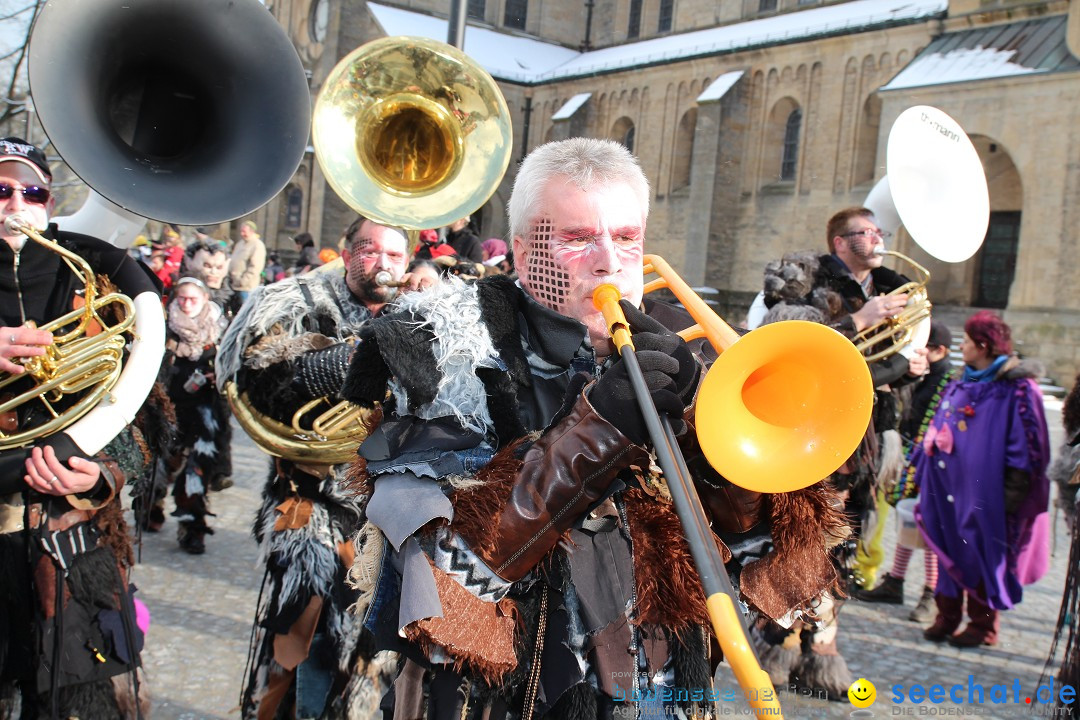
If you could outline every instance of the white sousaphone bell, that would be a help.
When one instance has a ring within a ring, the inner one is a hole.
[[[887,174],[875,185],[863,203],[873,211],[879,228],[895,234],[901,225],[919,246],[933,257],[944,262],[959,263],[971,258],[983,244],[989,221],[989,193],[981,159],[967,135],[957,122],[943,111],[929,106],[914,106],[901,113],[892,126],[887,142],[886,161]],[[916,282],[907,283],[893,292],[908,294],[907,305],[903,313],[861,332],[854,340],[869,362],[899,352],[909,359],[917,348],[924,347],[929,337],[931,305],[927,296],[928,271],[909,257],[894,251],[883,251],[911,264],[921,278]],[[880,349],[888,341],[887,350]]]

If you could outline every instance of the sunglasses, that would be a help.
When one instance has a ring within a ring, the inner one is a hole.
[[[29,203],[40,205],[46,204],[51,195],[50,190],[39,186],[33,186],[18,188],[6,183],[0,183],[0,200],[6,200],[11,198],[16,191],[21,192],[25,201]]]

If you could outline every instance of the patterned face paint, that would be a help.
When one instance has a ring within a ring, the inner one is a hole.
[[[550,182],[541,196],[543,214],[533,225],[527,238],[516,238],[517,265],[522,284],[537,301],[555,311],[578,320],[587,326],[593,343],[599,350],[607,347],[608,335],[603,318],[592,305],[592,292],[601,284],[612,283],[634,304],[640,303],[643,284],[642,263],[645,223],[637,196],[627,183],[613,183],[584,190],[572,184],[561,182],[557,178]]]
[[[403,235],[395,229],[367,221],[361,225],[351,251],[347,248],[342,255],[346,268],[346,281],[350,289],[358,298],[375,303],[384,303],[393,299],[397,292],[397,288],[380,286],[374,279],[380,271],[388,271],[396,282],[403,275],[408,262],[406,241]]]

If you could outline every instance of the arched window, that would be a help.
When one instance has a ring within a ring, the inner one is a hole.
[[[485,17],[486,4],[485,0],[468,0],[467,5],[467,18],[483,21]]]
[[[673,10],[674,0],[660,0],[658,27],[658,33],[666,33],[672,31],[673,19]]]
[[[285,189],[285,208],[284,227],[291,229],[297,229],[301,228],[303,209],[303,191],[295,185],[291,185]]]
[[[882,105],[880,97],[876,93],[869,95],[864,104],[861,121],[857,131],[853,182],[857,185],[870,182],[874,179],[876,168],[876,157]]]
[[[677,131],[673,162],[671,190],[678,190],[689,186],[691,182],[691,173],[696,122],[697,108],[690,108],[681,119]]]
[[[628,39],[638,38],[640,34],[640,30],[642,9],[642,0],[630,0],[629,17],[627,35]]]
[[[616,121],[613,127],[611,135],[612,139],[622,143],[630,152],[634,152],[634,146],[635,130],[633,122],[628,117],[624,116]]]
[[[785,127],[783,141],[783,150],[780,175],[780,179],[786,181],[795,179],[797,168],[799,136],[801,127],[801,109],[797,108],[788,115]]]
[[[506,27],[524,30],[526,26],[527,8],[528,0],[506,0],[505,8],[504,23]]]

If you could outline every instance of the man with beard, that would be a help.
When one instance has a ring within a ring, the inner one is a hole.
[[[345,582],[352,555],[351,539],[363,517],[362,502],[340,486],[346,466],[296,462],[275,457],[253,530],[265,564],[261,606],[257,609],[252,658],[243,695],[243,718],[278,718],[278,709],[295,705],[295,718],[340,717],[364,704],[380,674],[363,670],[372,655],[365,655],[360,620],[348,611],[357,595]],[[313,398],[335,395],[361,327],[393,300],[398,288],[380,286],[374,278],[382,271],[399,280],[407,264],[407,242],[403,231],[360,217],[347,229],[343,254],[345,273],[316,272],[256,288],[234,319],[219,348],[217,368],[219,389],[231,380],[247,395],[256,411],[287,424],[300,406]]]

